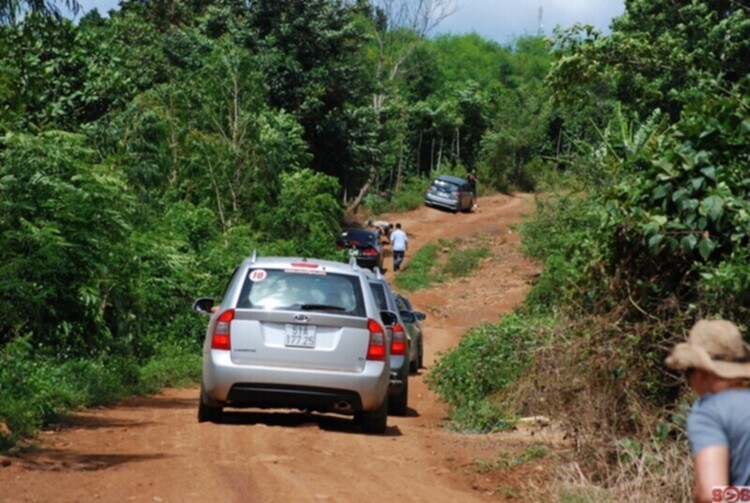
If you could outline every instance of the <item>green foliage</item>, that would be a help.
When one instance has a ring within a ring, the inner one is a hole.
[[[160,345],[155,355],[150,359],[139,370],[139,394],[154,393],[164,388],[186,386],[199,381],[201,377],[201,370],[202,354],[200,346],[196,338],[171,341]],[[201,329],[205,328],[201,323]]]
[[[735,264],[746,256],[750,226],[750,183],[745,173],[746,157],[743,146],[750,140],[750,127],[746,124],[750,115],[750,94],[745,84],[727,92],[717,91],[694,106],[687,107],[680,121],[660,140],[650,163],[640,163],[637,170],[625,174],[621,182],[615,185],[606,197],[613,202],[614,224],[620,226],[622,242],[629,243],[615,258],[617,267],[635,274],[643,281],[639,297],[653,296],[659,300],[667,290],[684,301],[697,301],[693,288],[700,283],[697,272],[702,270],[706,278],[711,278],[710,267],[726,268],[723,263]],[[727,300],[744,298],[748,293],[740,280],[732,290],[722,292]]]
[[[507,426],[509,413],[500,410],[488,400],[491,395],[509,385],[522,374],[530,360],[530,349],[534,335],[534,325],[538,320],[529,320],[518,314],[506,316],[499,324],[484,324],[469,331],[462,339],[458,346],[442,355],[433,371],[428,375],[426,380],[431,389],[438,393],[454,410],[452,416],[461,429],[491,429]]]
[[[426,189],[430,182],[427,178],[423,177],[412,176],[405,179],[393,193],[384,195],[371,193],[366,197],[364,205],[368,212],[375,215],[392,212],[400,212],[409,211],[420,207],[424,204],[424,200]]]
[[[400,289],[408,291],[414,291],[418,289],[425,288],[434,282],[442,280],[441,276],[435,270],[440,252],[440,248],[437,244],[429,243],[419,249],[404,267],[394,280],[395,285]]]
[[[314,170],[335,176],[344,182],[348,171],[354,167],[349,128],[350,121],[349,108],[361,105],[370,90],[370,83],[366,78],[358,52],[365,38],[360,25],[355,22],[355,10],[342,3],[325,0],[295,0],[283,3],[269,0],[252,3],[250,10],[249,26],[257,33],[254,43],[269,92],[269,101],[272,107],[289,111],[304,128],[304,137],[313,156],[312,166]]]
[[[342,210],[336,196],[338,191],[338,183],[336,179],[307,169],[298,172],[281,176],[281,189],[275,209],[266,225],[273,229],[279,239],[288,242],[288,254],[315,257],[331,257],[334,252],[337,233],[337,224],[341,220]]]
[[[486,248],[482,247],[460,248],[451,250],[448,255],[447,262],[442,270],[451,277],[461,277],[469,275],[473,270],[477,268],[481,260],[491,256],[490,251]]]
[[[553,132],[551,127],[552,119],[548,91],[543,81],[552,58],[548,48],[542,39],[530,37],[518,39],[515,51],[510,60],[512,72],[505,77],[507,83],[505,87],[494,90],[491,110],[495,111],[489,123],[493,126],[484,132],[477,146],[481,148],[479,159],[480,172],[485,183],[497,189],[507,191],[513,189],[534,190],[540,166],[545,165],[540,157],[553,153],[552,144],[559,139],[550,136]]]
[[[596,282],[597,275],[601,272],[601,264],[611,252],[608,247],[609,242],[604,229],[608,218],[606,213],[597,202],[574,194],[564,194],[549,195],[537,197],[537,210],[535,219],[525,222],[521,227],[524,252],[531,257],[543,261],[544,268],[542,273],[535,283],[527,301],[532,305],[545,306],[562,305],[573,302],[591,302],[593,293],[590,289],[607,287],[605,277]],[[586,275],[592,278],[591,283],[583,284],[583,280]]]
[[[184,384],[196,380],[200,371],[200,347],[194,342],[164,346],[155,357],[141,368],[132,359],[115,356],[96,358],[73,358],[62,360],[47,355],[26,336],[17,338],[0,348],[0,423],[5,424],[10,432],[9,436],[0,436],[0,451],[10,448],[20,439],[34,434],[44,425],[62,420],[70,412],[81,407],[112,404],[125,396],[154,392],[164,386]]]
[[[513,71],[513,57],[511,52],[503,48],[495,42],[483,38],[475,33],[461,35],[439,35],[434,38],[431,47],[437,59],[436,68],[440,75],[439,80],[448,83],[464,84],[468,81],[475,81],[483,87],[487,87],[511,76]]]
[[[413,291],[429,287],[434,283],[441,282],[451,278],[462,277],[470,274],[479,264],[482,259],[490,256],[489,250],[483,247],[473,247],[472,243],[466,244],[459,240],[452,241],[440,240],[438,244],[430,243],[419,249],[394,279],[394,283],[398,288],[408,291]],[[441,258],[441,253],[445,255],[445,259]]]
[[[131,204],[122,178],[107,166],[94,164],[94,153],[85,146],[83,137],[57,132],[34,137],[10,134],[3,138],[0,153],[0,303],[0,330],[3,343],[19,333],[33,332],[37,342],[75,350],[106,348],[112,335],[104,317],[108,296],[118,285],[125,252],[123,244],[132,230],[129,221]]]

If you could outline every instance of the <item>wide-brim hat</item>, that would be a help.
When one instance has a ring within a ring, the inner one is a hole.
[[[666,365],[671,368],[681,370],[695,368],[707,370],[721,377],[729,379],[740,378],[750,378],[750,346],[743,341],[741,333],[735,324],[726,320],[700,320],[691,329],[687,341],[676,345],[666,360]]]

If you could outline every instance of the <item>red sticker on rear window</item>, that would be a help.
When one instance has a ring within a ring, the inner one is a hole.
[[[267,273],[265,270],[261,269],[255,269],[257,270],[252,270],[249,275],[249,279],[254,282],[258,282],[262,281],[267,277]]]

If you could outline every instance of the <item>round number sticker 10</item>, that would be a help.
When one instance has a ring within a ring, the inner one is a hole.
[[[267,277],[267,273],[265,270],[261,269],[255,269],[257,270],[252,270],[249,275],[249,279],[254,282],[258,282],[262,281]]]

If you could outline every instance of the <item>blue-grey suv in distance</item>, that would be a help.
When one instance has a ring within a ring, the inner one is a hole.
[[[467,180],[449,175],[441,175],[433,180],[426,193],[424,201],[427,206],[434,206],[446,208],[454,212],[463,211],[471,211],[473,207],[473,192]]]
[[[391,377],[389,332],[384,328],[396,319],[398,313],[381,311],[369,285],[370,273],[358,265],[312,259],[276,257],[258,258],[254,257],[244,260],[235,272],[219,305],[207,297],[196,300],[194,310],[210,316],[203,349],[203,367],[198,415],[199,421],[221,422],[225,407],[286,408],[351,415],[365,432],[384,433],[387,423],[389,382]]]

